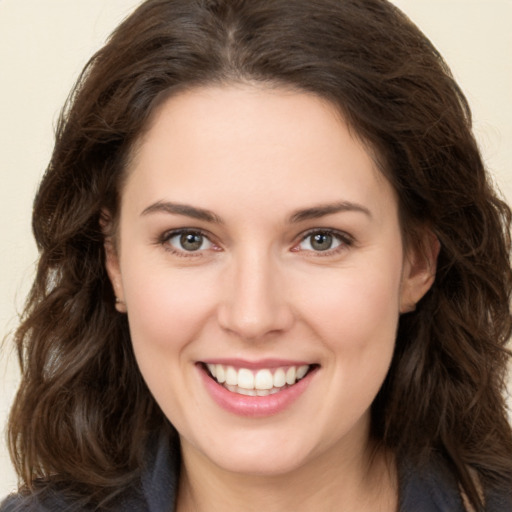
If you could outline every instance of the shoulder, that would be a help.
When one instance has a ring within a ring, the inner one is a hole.
[[[96,506],[91,505],[89,499],[82,497],[74,497],[64,489],[56,489],[50,485],[38,492],[29,494],[17,494],[9,496],[0,504],[0,512],[98,512],[106,510],[110,512],[119,512],[129,510],[146,511],[144,495],[137,489],[133,489],[114,500],[110,501],[106,507]]]
[[[72,493],[66,486],[47,484],[43,485],[36,492],[28,494],[21,493],[9,496],[0,505],[0,512],[100,512],[104,510],[111,512],[123,512],[128,510],[160,512],[168,511],[170,504],[174,504],[177,491],[180,460],[179,446],[176,440],[163,433],[153,437],[148,443],[145,462],[141,470],[140,478],[126,492],[121,492],[104,507],[96,505],[92,506],[89,499],[78,493]]]
[[[19,508],[21,499],[20,497],[16,495],[11,495],[13,496],[8,496],[4,501],[0,503],[0,512],[13,512],[20,509]]]
[[[94,508],[87,504],[87,498],[72,497],[63,487],[48,484],[32,493],[20,493],[9,496],[0,504],[0,512],[87,512],[100,509]],[[113,507],[112,512],[119,510]],[[118,509],[122,511],[127,509]]]
[[[464,503],[458,482],[442,457],[436,457],[427,464],[420,467],[404,463],[400,467],[400,512],[442,512],[446,511],[455,512],[468,512],[468,509]],[[484,493],[487,512],[512,512],[512,496],[490,491]]]
[[[0,504],[0,512],[61,512],[76,509],[68,502],[64,501],[63,497],[56,494],[53,496],[44,496],[41,494],[31,494],[29,495],[17,494],[9,496]]]
[[[447,510],[454,512],[465,512],[465,511],[455,478],[440,457],[430,461],[428,465],[416,466],[406,462],[401,464],[400,471],[400,512],[407,512],[413,510],[417,512],[441,512]]]

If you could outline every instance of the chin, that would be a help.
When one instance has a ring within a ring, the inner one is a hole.
[[[249,455],[245,453],[238,453],[238,451],[229,456],[217,461],[217,465],[225,471],[241,475],[265,477],[274,477],[291,473],[299,469],[307,463],[307,458],[298,454],[285,454],[270,456],[266,453],[262,454],[252,453]]]
[[[217,438],[212,442],[194,446],[193,450],[200,452],[202,456],[208,459],[216,466],[227,472],[246,475],[269,477],[287,474],[295,471],[311,462],[315,457],[316,448],[303,437],[294,439],[289,435],[290,429],[283,431],[266,432],[256,429],[252,432],[234,432],[222,439]]]

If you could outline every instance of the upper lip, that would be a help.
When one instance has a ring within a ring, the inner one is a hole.
[[[237,368],[257,369],[268,368],[274,368],[294,366],[312,365],[313,363],[309,361],[269,358],[252,361],[236,358],[210,358],[200,361],[205,364],[220,364],[226,366],[231,366]]]

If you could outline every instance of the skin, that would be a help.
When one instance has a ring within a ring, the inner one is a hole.
[[[123,189],[117,239],[106,241],[107,267],[122,312],[127,312],[137,362],[151,392],[181,437],[183,466],[177,510],[396,510],[397,484],[391,456],[380,452],[370,460],[369,410],[390,366],[399,315],[411,309],[432,285],[436,252],[434,244],[424,251],[405,250],[399,223],[397,197],[363,144],[352,136],[336,109],[313,94],[246,84],[193,89],[170,98],[158,109],[138,148]],[[261,418],[241,417],[218,406],[207,392],[197,362],[220,357],[240,358],[254,362],[267,358],[305,361],[319,365],[304,393],[282,412]],[[206,234],[198,251],[186,251],[173,230],[192,229]],[[156,205],[177,203],[208,210],[215,218],[200,219]],[[311,229],[333,236],[332,249],[321,252],[311,245]],[[341,209],[293,219],[295,213],[320,206],[343,204]]]

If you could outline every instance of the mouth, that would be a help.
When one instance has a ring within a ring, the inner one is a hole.
[[[218,384],[232,393],[248,396],[262,397],[279,393],[287,389],[292,387],[304,378],[320,365],[314,364],[290,365],[268,368],[251,369],[242,367],[238,368],[230,365],[207,363],[201,363],[203,370]]]

